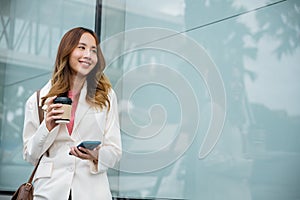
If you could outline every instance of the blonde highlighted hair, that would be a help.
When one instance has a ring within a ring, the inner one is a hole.
[[[97,56],[98,60],[95,67],[93,69],[87,76],[86,80],[87,82],[87,90],[86,101],[94,107],[99,107],[102,109],[107,106],[109,110],[110,106],[110,103],[108,95],[111,88],[110,80],[104,75],[103,71],[105,68],[105,60],[100,47],[98,38],[94,31],[86,28],[81,27],[77,27],[70,30],[63,36],[59,45],[55,63],[55,66],[51,81],[52,86],[50,90],[47,95],[42,98],[43,105],[45,101],[48,97],[55,96],[66,96],[70,89],[71,83],[71,75],[72,73],[71,68],[69,65],[69,58],[71,53],[77,46],[79,42],[81,37],[84,33],[88,33],[92,35],[95,39],[97,46]]]

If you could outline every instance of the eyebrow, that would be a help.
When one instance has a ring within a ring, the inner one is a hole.
[[[87,44],[85,43],[79,42],[78,45],[82,45],[87,46]],[[97,47],[95,46],[90,47],[93,48],[97,49]]]

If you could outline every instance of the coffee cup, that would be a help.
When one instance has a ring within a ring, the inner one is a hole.
[[[69,123],[70,121],[71,116],[72,100],[70,98],[66,97],[59,97],[55,98],[53,102],[56,104],[61,102],[62,106],[60,109],[64,110],[64,114],[63,112],[62,117],[61,119],[58,119],[54,122],[59,123]]]

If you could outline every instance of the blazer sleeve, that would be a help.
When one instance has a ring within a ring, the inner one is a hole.
[[[25,160],[35,165],[39,159],[47,150],[51,145],[55,139],[58,132],[58,127],[55,127],[50,133],[48,130],[44,121],[44,119],[40,125],[39,119],[36,93],[35,93],[26,101],[25,110],[25,114],[23,130],[23,156]]]
[[[115,166],[117,162],[121,159],[122,153],[122,148],[120,131],[119,120],[118,110],[117,99],[115,92],[111,89],[109,96],[110,96],[110,109],[107,113],[106,118],[106,124],[105,126],[103,139],[101,147],[99,150],[98,161],[98,166],[93,166],[97,168],[97,171],[94,171],[94,173],[99,173],[107,171],[108,168],[111,168]]]

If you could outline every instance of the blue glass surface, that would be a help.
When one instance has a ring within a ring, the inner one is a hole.
[[[256,199],[300,199],[299,185],[300,181],[299,171],[300,163],[299,133],[300,125],[300,97],[299,66],[300,50],[299,45],[300,5],[298,1],[194,1],[190,0],[154,1],[127,0],[125,5],[118,7],[107,1],[104,8],[109,13],[124,17],[118,25],[111,23],[111,27],[107,26],[104,32],[104,45],[111,68],[106,70],[115,76],[115,86],[119,98],[121,126],[124,146],[123,158],[120,164],[119,184],[115,191],[120,197],[182,199]],[[111,44],[121,48],[113,52],[108,49]],[[108,24],[113,21],[110,15],[103,20]]]
[[[114,196],[124,198],[152,199],[263,200],[300,200],[300,133],[300,70],[299,66],[300,56],[300,4],[298,0],[247,1],[233,0],[222,1],[214,0],[195,1],[191,0],[153,0],[149,1],[133,0],[120,1],[102,0],[101,40],[107,66],[105,72],[109,77],[117,94],[118,99],[123,148],[123,156],[119,166],[109,171],[111,187]],[[65,30],[78,25],[94,28],[95,1],[47,1],[46,2],[26,1],[1,1],[0,50],[0,112],[1,131],[0,150],[0,190],[13,190],[22,182],[26,180],[32,167],[22,159],[22,136],[23,110],[25,101],[31,93],[44,84],[50,77],[58,43]],[[15,36],[7,34],[14,30]],[[59,15],[51,15],[55,11]]]

